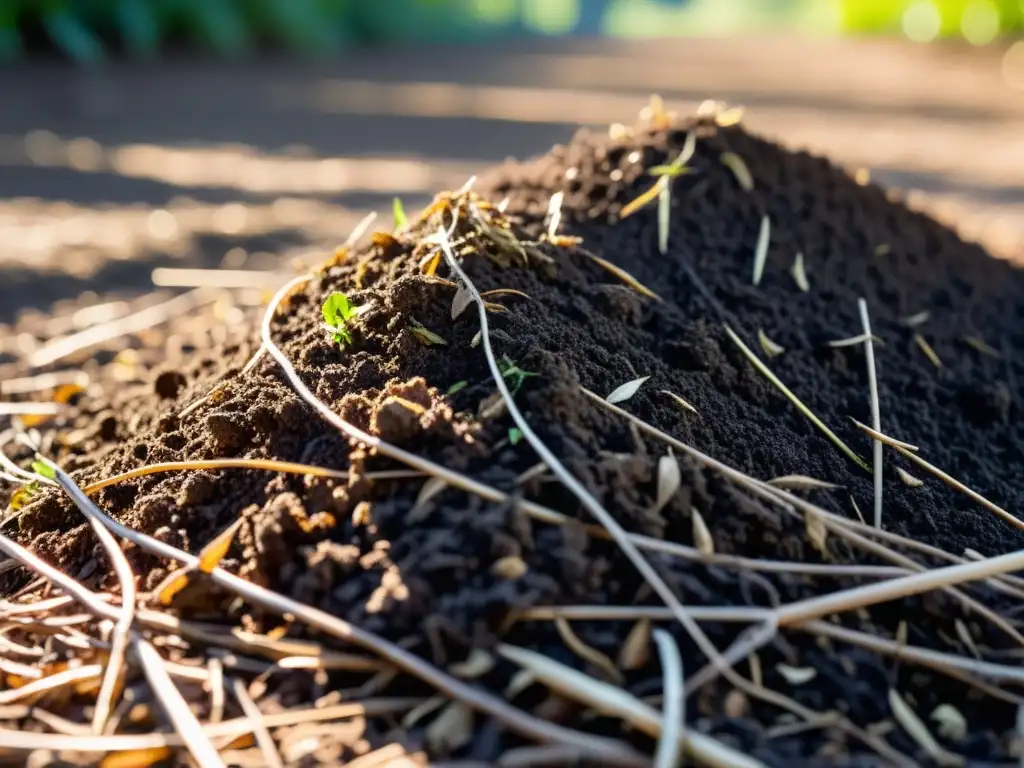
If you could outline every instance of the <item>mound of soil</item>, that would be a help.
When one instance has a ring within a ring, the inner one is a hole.
[[[459,212],[454,237],[468,275],[494,302],[489,332],[496,354],[525,372],[515,400],[540,438],[630,532],[694,546],[695,511],[700,513],[718,554],[806,562],[886,564],[836,537],[813,543],[802,522],[683,457],[681,489],[663,506],[656,505],[658,464],[667,447],[583,396],[581,385],[604,396],[628,381],[649,377],[623,407],[653,426],[758,479],[801,474],[842,487],[805,492],[817,505],[849,518],[872,509],[872,477],[845,456],[746,359],[724,330],[726,324],[760,354],[759,331],[785,350],[767,363],[825,424],[870,462],[871,443],[849,418],[871,422],[864,345],[829,346],[862,333],[856,300],[866,299],[875,336],[882,431],[921,446],[921,455],[1000,506],[1014,511],[1023,502],[1024,436],[1018,421],[1023,280],[1019,271],[827,162],[706,119],[661,129],[644,126],[612,136],[585,131],[535,161],[496,168],[466,194],[445,197],[407,230],[375,235],[368,246],[340,254],[280,308],[272,333],[315,395],[358,428],[510,494],[508,503],[494,504],[451,487],[419,499],[427,479],[392,473],[404,467],[346,439],[304,404],[269,357],[242,373],[259,337],[195,351],[178,366],[153,371],[147,395],[128,398],[111,382],[75,415],[48,425],[57,456],[83,485],[146,463],[235,457],[272,458],[348,470],[348,481],[244,470],[158,474],[100,490],[96,501],[120,521],[194,552],[240,517],[244,520],[223,567],[395,641],[444,669],[503,640],[599,675],[600,669],[571,651],[551,620],[514,621],[523,609],[559,605],[637,606],[661,604],[617,546],[586,531],[592,520],[568,490],[545,470],[502,406],[479,343],[475,306],[452,319],[456,286],[443,263],[434,275],[429,236]],[[758,655],[763,682],[817,713],[834,711],[914,761],[931,759],[894,716],[887,693],[895,688],[924,720],[941,704],[953,705],[968,721],[965,737],[936,736],[948,750],[977,761],[1009,760],[1014,754],[1014,705],[933,672],[799,632],[784,632]],[[834,722],[795,728],[793,715],[743,696],[720,680],[703,687],[687,708],[689,725],[772,765],[888,765],[890,760]],[[891,452],[886,452],[884,528],[961,556],[967,548],[991,556],[1024,547],[1023,533]],[[859,578],[779,574],[655,554],[650,558],[682,601],[691,605],[773,605],[863,583]],[[1007,635],[940,592],[842,615],[836,623],[893,639],[905,623],[907,642],[962,655],[1011,648]],[[20,540],[93,587],[116,591],[116,581],[81,516],[57,493],[45,489],[24,507],[17,523]],[[492,762],[522,741],[483,716],[464,740],[437,739],[433,713],[412,724],[369,718],[364,733],[332,756],[340,760],[395,739],[434,758]],[[651,755],[653,740],[535,684],[508,694],[512,704],[579,730],[618,737]],[[652,182],[645,169],[673,161],[691,129],[699,134],[690,172],[674,180],[668,253],[658,252],[655,205],[620,220],[621,209]],[[182,616],[266,633],[281,622],[201,583],[173,600]],[[268,678],[266,698],[287,707],[366,682],[366,673],[295,674]],[[637,621],[586,620],[571,623],[582,642],[616,660]],[[331,291],[343,291],[363,312],[351,322],[352,343],[340,346],[323,327],[321,306]],[[626,689],[657,704],[663,680],[656,652],[621,671]],[[133,548],[128,553],[147,591],[160,585],[169,565]],[[580,522],[556,527],[530,518],[516,502],[521,497],[549,507]],[[764,277],[751,284],[755,245],[764,215],[772,222]],[[507,691],[518,668],[502,660],[476,681],[494,692]],[[681,627],[666,621],[692,674],[706,662]],[[728,151],[743,158],[755,183],[747,192],[720,159]],[[556,192],[564,192],[558,239],[545,241],[546,213]],[[709,622],[704,629],[721,649],[735,639],[742,626]],[[608,259],[661,298],[647,297],[590,258]],[[965,591],[1002,611],[1007,598],[980,584]],[[401,674],[382,690],[431,694]],[[796,254],[802,252],[810,290],[802,290],[790,272]],[[778,664],[817,670],[812,679],[796,682]],[[28,581],[8,574],[5,595]],[[897,466],[924,482],[910,485]],[[288,635],[310,634],[288,623]]]

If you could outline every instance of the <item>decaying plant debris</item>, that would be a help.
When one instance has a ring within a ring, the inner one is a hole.
[[[431,760],[519,766],[540,759],[623,765],[758,765],[1007,763],[1020,755],[1021,670],[1024,536],[1013,514],[1023,500],[1016,313],[1024,284],[1018,272],[817,158],[780,149],[735,126],[736,113],[709,102],[694,119],[676,123],[653,101],[645,123],[604,136],[585,131],[540,159],[504,166],[414,215],[395,202],[395,228],[341,248],[316,271],[281,289],[260,318],[235,311],[230,330],[183,350],[184,317],[147,354],[128,337],[115,360],[71,370],[79,341],[48,340],[62,356],[23,362],[3,444],[9,507],[1,532],[0,759],[19,766],[31,751],[89,765],[150,765],[191,755],[197,765],[425,764]],[[671,181],[671,197],[644,208],[652,171]],[[858,519],[865,504],[882,529]]]

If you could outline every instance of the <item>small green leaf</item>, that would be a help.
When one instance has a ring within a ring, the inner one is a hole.
[[[338,326],[342,325],[356,313],[356,309],[351,304],[345,294],[340,292],[332,292],[325,301],[322,307],[323,315],[325,320],[329,325]]]
[[[507,356],[503,356],[498,365],[504,379],[512,381],[512,393],[516,394],[523,384],[526,378],[540,375],[534,372],[530,372],[520,368]]]
[[[393,199],[393,205],[394,227],[396,230],[404,227],[407,225],[407,217],[401,200],[398,196]]]
[[[52,480],[56,479],[56,474],[53,468],[47,464],[41,461],[33,461],[31,465],[32,470],[42,476]]]
[[[411,327],[411,331],[421,343],[427,346],[438,345],[447,345],[448,342],[442,337],[434,332],[417,323]]]
[[[514,446],[518,444],[522,439],[523,435],[520,429],[516,427],[511,427],[508,432],[508,439],[511,445]]]
[[[693,172],[691,168],[683,166],[669,165],[658,165],[648,169],[648,174],[652,176],[667,176],[671,178],[688,174]]]
[[[447,390],[446,394],[450,396],[464,389],[468,386],[468,381],[463,380],[455,383]]]

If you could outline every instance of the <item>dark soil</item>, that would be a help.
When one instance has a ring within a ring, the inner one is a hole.
[[[651,182],[643,169],[670,161],[681,149],[686,126],[617,139],[585,132],[538,160],[496,168],[475,189],[494,204],[506,197],[519,239],[538,241],[551,194],[565,190],[561,234],[582,237],[582,247],[543,245],[526,262],[468,254],[464,265],[480,290],[515,288],[531,297],[499,296],[509,311],[490,315],[495,351],[536,375],[526,378],[516,400],[543,441],[630,531],[692,545],[691,509],[700,510],[719,553],[814,562],[877,562],[831,538],[824,556],[809,543],[802,525],[684,459],[682,488],[660,512],[653,511],[657,462],[667,449],[582,397],[580,384],[603,395],[639,376],[651,377],[624,407],[661,430],[757,478],[799,474],[842,485],[844,491],[813,492],[813,501],[846,517],[871,509],[872,479],[844,456],[748,363],[722,331],[727,322],[756,350],[758,329],[787,350],[769,365],[822,419],[864,458],[872,448],[848,417],[870,422],[863,346],[832,349],[826,342],[861,334],[857,298],[866,298],[876,336],[883,431],[921,446],[921,455],[1006,509],[1021,507],[1024,435],[1019,424],[1024,279],[1018,271],[820,158],[791,152],[741,130],[703,124],[691,174],[675,180],[669,253],[658,254],[654,206],[620,222],[619,210]],[[52,422],[55,452],[83,483],[160,461],[260,456],[349,469],[349,482],[236,470],[154,475],[99,492],[101,506],[123,521],[194,552],[241,515],[245,521],[225,567],[399,642],[443,668],[503,639],[584,668],[549,622],[509,622],[517,608],[558,605],[658,605],[650,589],[616,547],[573,528],[532,522],[515,504],[494,505],[450,488],[416,507],[423,480],[370,480],[366,473],[401,467],[349,443],[304,405],[269,358],[242,377],[240,370],[259,343],[257,334],[182,355],[149,372],[145,392],[109,386],[74,416]],[[479,480],[591,522],[574,498],[547,474],[516,482],[538,460],[504,411],[482,415],[495,390],[482,350],[471,343],[478,329],[473,306],[452,321],[453,286],[421,274],[419,237],[434,230],[416,228],[335,261],[281,309],[274,337],[318,396],[354,425]],[[759,655],[766,685],[819,712],[836,710],[863,728],[893,720],[886,691],[895,686],[924,720],[941,703],[953,704],[968,720],[968,737],[946,747],[979,762],[1012,759],[1015,708],[945,677],[789,631]],[[887,452],[884,527],[960,555],[968,548],[989,555],[1022,548],[1021,532]],[[772,735],[790,716],[756,702],[725,708],[729,687],[720,682],[704,688],[688,709],[690,724],[775,765],[886,764],[873,750],[834,727]],[[855,585],[859,580],[764,575],[658,557],[652,558],[684,603],[769,606]],[[938,593],[842,616],[842,624],[893,638],[902,619],[910,643],[969,655],[953,624],[959,617],[980,649],[1006,648],[1006,636]],[[87,525],[58,494],[45,492],[26,506],[19,522],[22,541],[94,586],[114,587]],[[479,717],[473,739],[449,754],[426,741],[431,716],[409,729],[373,720],[363,738],[374,745],[395,739],[437,757],[492,761],[521,740]],[[620,737],[649,752],[653,742],[533,685],[513,703],[581,730]],[[228,620],[260,632],[281,622],[206,590],[176,606],[189,618]],[[320,304],[332,289],[371,309],[353,323],[353,344],[342,350],[323,329]],[[366,679],[348,672],[322,680],[297,672],[269,692],[287,706]],[[633,623],[581,621],[572,626],[584,641],[615,659]],[[661,693],[661,672],[654,652],[643,667],[626,673],[626,688],[643,697]],[[763,281],[755,288],[750,279],[759,223],[765,213],[772,219],[771,242]],[[581,248],[614,262],[663,298],[646,299],[591,261]],[[166,562],[129,550],[146,590],[164,579]],[[726,150],[743,157],[757,185],[744,193],[718,157]],[[877,730],[892,747],[925,763],[928,758],[899,725]],[[779,662],[818,669],[812,682],[792,686],[775,669]],[[796,251],[804,254],[811,291],[801,293],[788,271]],[[680,627],[671,626],[691,673],[704,662]],[[516,669],[500,663],[479,682],[504,691]],[[526,561],[525,573],[510,579],[491,567],[510,556]],[[734,640],[739,626],[705,625],[719,648]],[[416,322],[445,338],[447,345],[424,345],[410,330]],[[918,330],[943,362],[937,369],[912,339]],[[900,319],[927,310],[929,321],[911,331]],[[403,694],[421,687],[401,676],[386,690]],[[989,357],[963,341],[979,337],[1001,354]],[[899,465],[925,482],[910,488],[896,474]],[[681,409],[662,389],[685,397],[700,415]],[[1000,608],[992,591],[972,586],[970,593]],[[184,408],[212,391],[214,396],[182,416]]]

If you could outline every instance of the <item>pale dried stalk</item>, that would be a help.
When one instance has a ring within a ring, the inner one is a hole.
[[[664,630],[658,629],[653,631],[653,638],[658,648],[663,674],[663,698],[662,731],[656,750],[654,760],[654,768],[676,768],[680,758],[680,747],[683,742],[686,718],[685,703],[683,662],[677,645],[671,635]]]
[[[858,298],[858,307],[862,323],[863,332],[866,337],[865,344],[865,354],[869,386],[870,406],[872,422],[872,428],[877,432],[881,433],[880,412],[873,340],[867,304],[864,298]],[[881,442],[876,439],[873,443],[874,507],[874,523],[876,527],[881,528],[883,507],[883,454]]]
[[[128,561],[116,540],[97,517],[91,513],[91,504],[84,503],[85,497],[67,474],[57,465],[38,453],[36,457],[52,470],[56,480],[88,520],[109,558],[119,581],[122,605],[119,617],[115,623],[106,670],[97,699],[92,725],[94,734],[103,733],[125,674],[125,658],[136,606],[137,594],[134,574]]]
[[[189,470],[204,471],[235,468],[250,469],[342,479],[348,479],[349,475],[348,470],[335,470],[306,464],[268,459],[255,459],[233,458],[231,459],[197,460],[159,463],[143,466],[114,475],[84,486],[82,490],[87,494],[91,495],[104,488],[139,477],[158,473]]]
[[[264,765],[270,768],[284,768],[283,762],[269,731],[260,718],[261,712],[249,694],[246,686],[242,680],[235,677],[232,681],[232,690],[242,709],[245,716],[252,724],[252,730],[264,760]]]
[[[179,734],[173,733],[160,733],[94,736],[90,735],[65,735],[0,729],[0,742],[5,749],[26,752],[41,750],[91,752],[118,752],[166,747],[184,747],[185,743]],[[264,727],[272,728],[356,717],[368,717],[394,714],[407,710],[422,700],[413,698],[371,700],[316,708],[297,709],[269,715],[260,714],[258,720]],[[203,733],[209,738],[235,738],[252,732],[255,719],[242,717],[203,726]]]
[[[133,639],[133,647],[140,664],[156,698],[160,703],[166,715],[200,768],[227,768],[217,750],[206,734],[168,674],[161,656],[149,642],[135,635]]]

